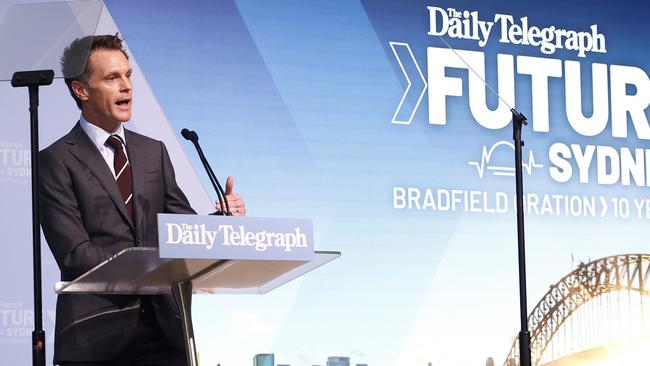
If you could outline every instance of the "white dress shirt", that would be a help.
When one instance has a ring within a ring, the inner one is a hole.
[[[120,122],[118,129],[111,133],[97,126],[92,124],[85,119],[82,114],[79,119],[81,127],[86,133],[102,155],[114,177],[116,175],[114,167],[114,158],[115,152],[111,147],[106,145],[106,140],[112,135],[118,135],[124,142],[126,148],[126,142],[123,125]],[[128,153],[126,157],[128,162]]]

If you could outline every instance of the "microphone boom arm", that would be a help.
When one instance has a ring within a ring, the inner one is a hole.
[[[221,215],[226,214],[224,215],[232,216],[227,198],[224,191],[205,156],[199,143],[198,142],[198,134],[194,131],[189,131],[188,129],[184,129],[180,132],[184,138],[192,142],[206,171],[216,193],[220,204],[221,210],[217,214]]]

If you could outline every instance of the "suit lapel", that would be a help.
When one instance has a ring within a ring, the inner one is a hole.
[[[122,197],[114,177],[101,154],[82,128],[78,122],[70,133],[68,141],[69,146],[69,150],[91,173],[99,182],[102,187],[107,193],[118,209],[118,210],[134,232],[134,225],[125,205]]]

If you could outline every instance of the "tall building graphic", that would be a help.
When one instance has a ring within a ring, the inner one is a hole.
[[[326,366],[350,366],[350,359],[349,357],[331,356],[327,358],[327,361]]]
[[[255,355],[253,360],[254,362],[254,366],[275,366],[274,361],[274,354],[259,354]]]

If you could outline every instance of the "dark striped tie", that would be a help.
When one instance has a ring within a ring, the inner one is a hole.
[[[114,167],[117,185],[120,191],[127,209],[132,219],[133,217],[132,192],[132,173],[124,148],[124,143],[120,137],[116,135],[112,135],[106,140],[106,144],[114,149]]]

